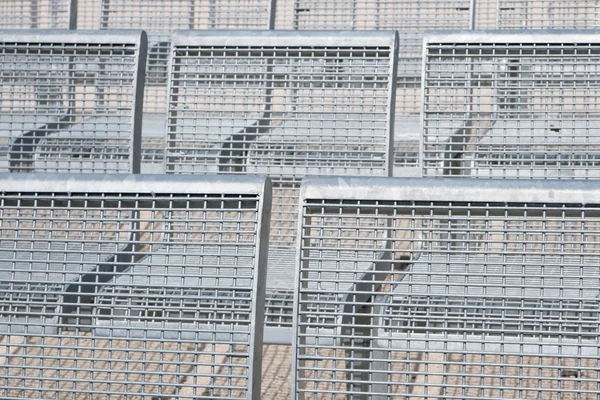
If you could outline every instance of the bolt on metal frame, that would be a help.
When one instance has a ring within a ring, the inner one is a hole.
[[[325,29],[374,30],[399,30],[399,55],[395,109],[394,156],[394,176],[420,176],[419,142],[420,138],[422,38],[425,31],[433,29],[443,30],[470,29],[474,22],[474,0],[454,0],[448,1],[426,0],[294,0],[293,17],[294,29],[304,30]]]
[[[371,32],[225,31],[174,32],[169,84],[166,168],[168,173],[268,174],[272,178],[274,188],[267,287],[267,341],[291,343],[291,310],[294,252],[296,236],[297,208],[300,181],[306,174],[388,176],[391,172],[391,134],[393,127],[394,76],[396,71],[397,35],[393,32]]]
[[[0,29],[77,29],[77,0],[3,0],[0,4]]]
[[[260,397],[264,290],[269,229],[270,183],[265,177],[203,177],[154,175],[42,174],[0,174],[0,382],[0,398],[46,398],[80,397],[143,398],[256,399]]]
[[[224,0],[220,1],[198,0],[101,0],[100,5],[100,29],[106,30],[115,29],[143,29],[148,32],[149,39],[143,121],[142,164],[142,173],[164,173],[163,169],[165,134],[166,94],[168,75],[167,71],[170,52],[171,33],[175,30],[188,29],[192,30],[205,29],[272,29],[275,9],[275,0]]]
[[[141,125],[141,113],[146,47],[146,37],[143,31],[116,31],[110,32],[46,30],[0,30],[0,170],[6,172],[134,172],[139,172],[139,148]]]
[[[487,32],[431,33],[424,40],[423,101],[423,138],[422,151],[424,176],[468,176],[478,178],[539,178],[584,179],[600,177],[600,114],[598,110],[600,83],[600,33],[596,31],[542,31],[502,32]]]
[[[337,399],[341,398],[390,399],[399,397],[422,398],[497,398],[590,399],[600,396],[600,207],[598,186],[591,181],[493,180],[483,182],[470,179],[413,179],[307,177],[302,186],[297,265],[294,333],[293,398]]]

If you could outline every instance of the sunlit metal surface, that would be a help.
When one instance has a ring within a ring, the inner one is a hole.
[[[575,32],[547,32],[538,31],[529,33],[467,32],[452,34],[436,34],[426,38],[425,49],[423,158],[424,176],[458,175],[482,178],[542,178],[583,179],[600,177],[600,114],[598,110],[600,83],[600,35],[597,31]]]
[[[264,297],[270,200],[270,186],[264,177],[210,177],[127,175],[2,174],[0,178],[0,288],[0,396],[4,399],[29,398],[198,398],[207,399],[258,398],[260,387]]]
[[[600,396],[600,266],[600,192],[593,181],[541,181],[444,179],[324,178],[308,178],[302,188],[298,271],[296,287],[299,293],[295,303],[294,386],[293,398],[345,399],[440,398],[496,398],[591,399]]]
[[[404,32],[422,32],[426,30],[438,28],[457,29],[463,28],[469,24],[472,0],[453,0],[441,2],[433,0],[395,0],[373,1],[339,0],[296,0],[294,10],[294,28],[309,30],[331,29],[336,30],[378,30],[397,29]]]
[[[140,107],[146,46],[145,33],[138,31],[116,31],[108,33],[84,31],[38,30],[0,30],[0,146],[3,150],[0,154],[0,170],[14,172],[44,171],[49,172],[139,172]]]
[[[398,30],[400,39],[395,110],[395,138],[394,176],[414,176],[420,174],[419,158],[406,159],[407,152],[412,153],[419,148],[421,102],[422,39],[425,30],[443,30],[470,29],[473,17],[472,0],[402,0],[368,1],[344,0],[295,0],[293,12],[294,29],[304,30],[327,29],[376,30]]]
[[[2,0],[0,3],[0,29],[75,29],[77,16],[76,11],[77,0]]]
[[[397,37],[394,32],[331,32],[209,31],[203,32],[178,32],[174,33],[168,104],[168,134],[166,164],[168,173],[268,174],[273,181],[274,190],[271,229],[268,285],[278,300],[285,295],[291,301],[299,183],[306,174],[388,176],[391,171],[390,135],[392,123],[395,63]],[[268,320],[278,327],[282,325],[282,310],[267,310]],[[284,325],[289,328],[291,323],[289,314]]]
[[[598,17],[600,10],[600,4],[598,1],[564,0],[497,0],[497,27],[500,29],[593,29],[600,28],[600,20]]]
[[[164,173],[164,152],[158,153],[154,151],[158,141],[164,149],[166,123],[165,119],[166,109],[166,93],[168,74],[167,70],[170,57],[171,32],[178,29],[269,29],[272,25],[274,10],[273,6],[274,0],[225,0],[217,1],[195,0],[102,0],[100,4],[100,29],[142,29],[148,32],[149,38],[144,105],[142,156],[142,173]]]

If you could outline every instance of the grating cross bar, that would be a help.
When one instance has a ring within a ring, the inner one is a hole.
[[[0,29],[76,29],[77,7],[77,0],[3,0],[0,4]]]
[[[300,179],[307,174],[387,176],[391,171],[391,139],[395,65],[398,39],[394,32],[211,31],[201,32],[179,31],[174,33],[169,82],[166,170],[175,174],[240,174],[269,174],[274,187],[269,259],[267,313],[268,326],[287,328],[283,341],[289,342],[291,296],[294,266],[293,255]],[[275,336],[269,336],[269,340],[282,341]]]
[[[145,32],[138,31],[116,31],[108,33],[93,31],[25,30],[3,30],[0,34],[0,170],[14,172],[92,172],[96,173],[139,172],[139,140],[146,44]]]
[[[445,33],[433,34],[425,39],[423,135],[422,151],[423,161],[423,175],[428,176],[467,176],[479,178],[532,178],[587,179],[600,177],[600,166],[597,159],[600,149],[600,119],[597,111],[600,85],[600,35],[595,31],[557,31],[553,32],[529,31],[520,33],[480,32]]]
[[[126,175],[2,174],[0,180],[0,396],[6,399],[27,398],[108,398],[112,399],[175,398],[215,399],[259,398],[260,388],[265,276],[269,229],[270,185],[265,177],[197,177],[153,175]]]
[[[443,30],[470,29],[472,22],[473,0],[379,0],[375,1],[359,0],[294,0],[293,17],[294,29],[303,30],[337,29],[360,30],[397,30],[399,34],[399,50],[396,82],[395,121],[393,154],[394,176],[420,176],[419,141],[420,135],[422,42],[424,32],[432,29]]]
[[[600,10],[600,3],[596,0],[589,0],[583,1],[575,0],[497,0],[497,29],[521,29],[596,29],[600,27],[600,22],[598,18]]]
[[[591,399],[600,396],[600,210],[598,186],[590,181],[529,181],[507,180],[438,179],[332,178],[306,178],[302,187],[294,316],[293,399],[392,399],[397,397],[416,399],[469,399],[496,398]]]
[[[100,5],[100,29],[106,30],[121,29],[142,29],[148,32],[149,41],[146,68],[146,79],[142,135],[142,173],[164,173],[164,155],[166,102],[167,96],[168,64],[170,57],[171,34],[173,30],[190,29],[268,29],[271,25],[274,0],[174,0],[166,2],[162,0],[101,0]]]

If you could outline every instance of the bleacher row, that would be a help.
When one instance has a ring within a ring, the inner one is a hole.
[[[286,399],[288,391],[274,390],[263,346],[292,345],[289,382],[293,399],[491,398],[600,399],[600,204],[596,182],[600,175],[600,35],[595,2],[523,0],[451,1],[251,1],[50,0],[0,2],[0,28],[0,42],[0,220],[0,398]],[[294,30],[273,30],[285,23],[279,12],[289,9]],[[423,32],[430,28],[464,30]],[[480,31],[481,26],[504,30]]]

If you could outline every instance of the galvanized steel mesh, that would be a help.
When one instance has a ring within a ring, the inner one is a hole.
[[[267,247],[269,194],[264,178],[224,178],[166,179],[159,177],[120,176],[108,178],[41,176],[11,177],[0,176],[1,197],[0,276],[0,395],[3,399],[30,398],[195,398],[210,399],[255,398],[260,389],[265,259],[261,251]]]
[[[429,29],[443,28],[448,29],[457,29],[469,27],[471,0],[454,0],[441,2],[432,0],[381,0],[377,1],[359,0],[296,0],[294,11],[294,28],[310,30],[321,29],[356,30],[382,30],[397,29],[403,32],[422,32]]]
[[[436,0],[398,0],[371,1],[353,0],[296,0],[294,10],[294,28],[304,30],[327,29],[376,30],[398,30],[400,35],[395,112],[396,116],[394,154],[394,175],[418,174],[419,162],[419,142],[421,102],[422,37],[426,30],[470,29],[472,16],[471,0],[440,1]]]
[[[588,32],[579,34],[534,32],[529,34],[464,33],[449,36],[437,35],[427,38],[424,83],[423,171],[425,176],[460,175],[482,178],[540,178],[583,179],[600,177],[600,115],[597,111],[600,88],[600,61],[599,38],[596,33]]]
[[[67,29],[71,28],[71,17],[73,0],[2,0],[0,3],[0,29]]]
[[[100,4],[100,29],[143,29],[149,32],[149,40],[146,76],[142,153],[142,172],[157,173],[164,173],[164,155],[167,73],[170,51],[171,31],[179,29],[269,29],[271,21],[271,0],[176,0],[172,1],[154,0],[103,0]]]
[[[474,18],[472,24],[473,29],[481,30],[488,29],[496,29],[498,20],[498,2],[503,0],[474,0],[475,8]]]
[[[274,0],[275,8],[274,29],[279,30],[289,30],[294,29],[294,17],[295,19],[294,11],[296,0]]]
[[[175,39],[170,79],[167,156],[167,171],[174,173],[260,173],[270,175],[276,184],[271,245],[289,247],[295,244],[295,203],[300,178],[308,174],[374,175],[384,176],[388,174],[388,148],[392,85],[390,77],[394,58],[394,35],[386,33],[362,36],[349,33],[320,36],[310,33],[281,33],[273,34],[231,31],[226,33],[180,34]],[[232,36],[236,38],[236,44],[230,44]]]
[[[0,148],[0,170],[14,172],[44,171],[49,172],[126,172],[139,170],[139,161],[135,155],[138,145],[136,137],[137,94],[140,89],[138,74],[144,64],[140,59],[140,54],[145,53],[145,36],[140,33],[113,33],[103,34],[88,32],[26,31],[0,31]]]
[[[500,29],[592,29],[600,27],[600,21],[599,17],[600,7],[600,2],[595,0],[498,0],[497,17],[497,27]]]
[[[466,398],[596,399],[600,394],[600,325],[599,312],[600,301],[599,248],[600,209],[596,187],[590,182],[490,181],[484,187],[472,180],[349,179],[313,178],[303,187],[298,281],[293,370],[296,399],[319,399]]]
[[[425,0],[381,0],[377,1],[359,0],[285,0],[277,2],[278,10],[281,3],[285,8],[290,1],[294,2],[292,13],[294,29],[397,29],[401,32],[456,29],[465,29],[472,25],[477,29],[587,29],[599,27],[598,14],[600,6],[597,0],[458,0],[445,1]]]
[[[265,29],[269,27],[270,11],[270,0],[172,0],[168,2],[160,0],[102,0],[102,25],[114,28],[132,27],[145,29],[151,32],[167,32],[177,29]]]
[[[298,190],[301,178],[306,174],[387,176],[389,172],[389,147],[396,37],[390,32],[357,33],[353,32],[334,33],[229,31],[225,32],[181,32],[174,35],[170,80],[168,110],[167,171],[171,173],[269,174],[273,182],[274,193],[271,225],[269,287],[292,290],[293,262],[290,249],[295,247]],[[289,327],[289,313],[285,318]]]

